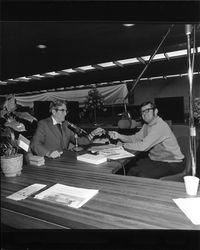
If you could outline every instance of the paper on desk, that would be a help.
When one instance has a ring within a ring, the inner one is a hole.
[[[100,151],[99,150],[99,154],[101,154],[105,155],[108,159],[112,159],[113,160],[127,158],[132,157],[135,155],[125,150],[124,149],[122,146],[117,146],[119,147],[104,149]]]
[[[183,198],[173,199],[173,200],[176,204],[182,211],[192,222],[192,223],[196,225],[200,225],[200,197],[195,197],[193,198]]]
[[[32,194],[35,193],[45,187],[47,186],[43,184],[39,184],[35,183],[37,184],[33,184],[12,194],[12,195],[7,196],[6,198],[18,201],[18,200],[22,200],[25,199]]]
[[[44,200],[55,203],[75,208],[79,208],[83,205],[95,195],[99,192],[95,189],[90,189],[80,188],[69,186],[63,185],[58,183],[54,185],[48,189],[40,193],[33,198]]]

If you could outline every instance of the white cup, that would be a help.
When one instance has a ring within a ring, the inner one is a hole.
[[[184,179],[185,186],[186,192],[188,195],[195,196],[197,194],[199,182],[199,178],[194,176],[185,176]]]

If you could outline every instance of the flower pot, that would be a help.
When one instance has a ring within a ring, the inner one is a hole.
[[[23,155],[21,154],[17,154],[19,155],[8,157],[1,156],[1,166],[2,170],[6,177],[14,177],[22,174],[21,173],[21,172],[23,164]]]

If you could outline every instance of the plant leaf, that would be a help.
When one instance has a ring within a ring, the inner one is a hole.
[[[32,123],[35,119],[37,122],[37,119],[33,116],[31,115],[27,112],[15,112],[15,115],[20,118],[28,121]]]
[[[25,127],[22,123],[18,122],[15,120],[10,120],[12,121],[7,121],[4,125],[7,127],[9,127],[16,131],[21,132],[26,131]]]

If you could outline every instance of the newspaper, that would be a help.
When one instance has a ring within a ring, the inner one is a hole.
[[[65,185],[57,183],[48,189],[36,195],[34,198],[48,201],[50,202],[59,204],[75,208],[79,208],[82,206],[89,200],[98,193],[99,190],[91,189],[79,188]]]

